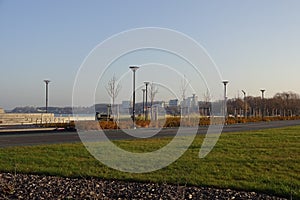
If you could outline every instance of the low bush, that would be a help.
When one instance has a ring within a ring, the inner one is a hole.
[[[99,124],[102,130],[103,129],[117,129],[118,128],[118,124],[116,122],[112,121],[100,121]]]
[[[151,121],[149,120],[145,120],[141,118],[138,118],[136,122],[136,124],[138,127],[142,127],[145,128],[149,127]]]
[[[171,116],[156,121],[154,120],[146,120],[142,118],[136,118],[136,126],[143,128],[162,128],[162,127],[166,128],[184,126],[184,127],[199,126],[208,126],[211,124],[220,124],[224,123],[224,118],[220,117],[214,117],[216,118],[208,117],[183,117],[183,118],[175,116]],[[132,128],[132,119],[127,119],[125,120],[121,120],[117,122],[115,121],[80,121],[76,122],[76,129],[81,130],[89,130],[112,129],[128,129]],[[273,117],[267,116],[263,118],[260,116],[255,117],[246,117],[248,118],[240,117],[227,117],[225,124],[249,123],[266,121],[265,122],[273,121],[288,120],[295,120],[300,119],[300,116],[295,116],[285,117],[277,116]],[[75,128],[75,124],[74,121],[69,123],[50,123],[41,125],[44,127],[69,128]]]
[[[180,125],[180,119],[182,118],[178,117],[170,117],[166,118],[166,123],[165,121],[164,127],[179,127]]]

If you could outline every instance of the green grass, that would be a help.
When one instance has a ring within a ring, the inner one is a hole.
[[[177,184],[215,187],[254,191],[289,197],[291,196],[295,199],[300,199],[300,126],[284,128],[256,131],[232,133],[226,133],[222,134],[217,144],[211,153],[203,159],[199,159],[198,154],[203,140],[203,136],[196,137],[193,143],[185,154],[170,166],[154,172],[141,174],[136,174],[121,172],[107,167],[92,157],[87,151],[81,143],[71,144],[62,144],[22,147],[18,147],[0,148],[0,171],[5,172],[29,173],[51,175],[55,175],[73,177],[87,177],[91,176],[107,179],[112,179],[129,180]],[[115,141],[116,144],[124,149],[134,152],[147,152],[158,149],[168,143],[172,139],[168,138],[162,138],[158,139],[150,139],[127,141]]]

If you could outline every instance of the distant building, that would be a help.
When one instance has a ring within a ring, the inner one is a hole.
[[[169,107],[177,107],[178,105],[178,99],[171,99],[173,100],[169,100]]]
[[[4,109],[2,108],[0,108],[0,112],[1,114],[5,113]]]
[[[197,97],[194,93],[193,96],[189,97],[181,102],[181,106],[184,107],[193,108],[198,107],[198,95]]]
[[[181,102],[181,106],[182,112],[183,114],[192,113],[198,113],[199,111],[198,98],[194,93],[193,96],[189,97]]]
[[[194,93],[192,97],[190,97],[191,99],[191,107],[196,108],[198,107],[198,95],[197,97]]]
[[[165,102],[163,101],[154,101],[152,106],[158,106],[158,105],[162,107],[165,107]],[[149,106],[149,105],[148,104],[148,106]]]

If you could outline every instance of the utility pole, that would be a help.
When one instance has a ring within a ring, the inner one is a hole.
[[[262,89],[260,90],[262,94],[262,120],[264,120],[264,95],[265,89]]]
[[[145,101],[144,103],[145,99],[145,93],[146,89],[142,89],[143,95],[143,102],[142,107],[143,111],[142,109],[144,118],[145,120]]]
[[[135,120],[135,72],[140,68],[136,66],[131,66],[129,67],[133,72],[133,106],[132,115],[133,125],[133,129],[136,129]]]
[[[46,85],[46,113],[48,113],[48,85],[50,82],[50,80],[44,80],[44,81]]]
[[[242,92],[244,96],[244,117],[247,118],[247,110],[246,97],[246,93],[243,89]]]
[[[225,80],[222,82],[224,85],[224,112],[225,122],[226,124],[227,116],[227,88],[226,87],[229,81]]]
[[[145,102],[146,106],[145,104],[146,107],[145,118],[145,120],[148,120],[148,101],[147,103],[148,95],[148,87],[149,83],[150,82],[146,81],[144,83],[146,87],[145,90],[146,88],[146,98]]]

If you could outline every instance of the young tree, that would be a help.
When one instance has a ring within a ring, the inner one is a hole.
[[[181,81],[180,87],[180,91],[182,96],[181,113],[181,115],[185,115],[187,111],[186,108],[187,110],[186,105],[186,91],[189,84],[189,83],[185,76],[184,77]]]
[[[149,91],[148,95],[149,94],[151,113],[151,119],[153,119],[153,110],[152,108],[155,97],[158,92],[158,89],[156,85],[152,82],[153,83],[149,84]]]
[[[149,86],[149,91],[148,95],[149,93],[149,97],[151,104],[150,104],[152,107],[156,94],[158,93],[158,89],[156,85],[152,82]]]
[[[182,96],[182,100],[184,101],[186,97],[186,91],[189,84],[189,83],[186,78],[185,75],[184,77],[181,81],[180,90]]]
[[[112,102],[113,113],[115,113],[115,100],[117,97],[121,89],[121,85],[120,84],[117,80],[116,76],[114,74],[113,77],[109,80],[107,85],[106,88],[108,94],[111,98]]]
[[[210,114],[211,104],[212,97],[208,89],[207,89],[205,93],[203,95],[203,99],[205,104],[204,108],[206,110],[202,113],[207,116],[211,115]]]

